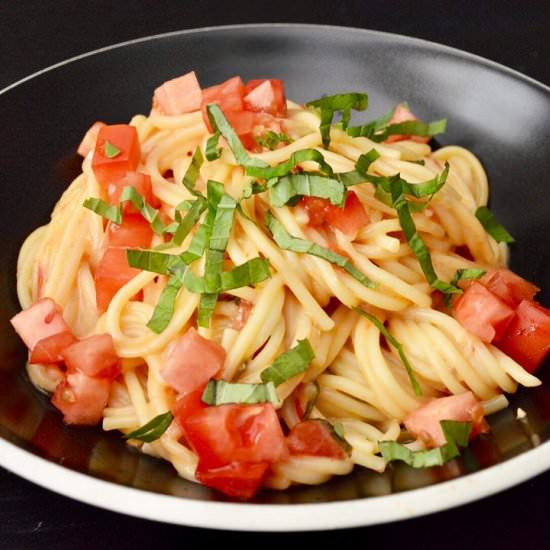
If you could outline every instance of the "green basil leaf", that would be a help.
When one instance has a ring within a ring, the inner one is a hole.
[[[246,186],[243,191],[242,199],[247,199],[254,195],[267,191],[267,185],[262,185],[257,182],[252,182],[251,184]]]
[[[177,246],[181,245],[189,233],[198,221],[199,221],[200,217],[206,208],[206,200],[202,197],[197,197],[196,201],[193,201],[190,208],[187,213],[179,223],[174,233],[172,240],[173,244]]]
[[[261,374],[261,379],[263,383],[272,382],[276,387],[296,375],[306,371],[315,355],[310,343],[307,339],[298,340],[298,344],[275,359],[272,365],[266,369]]]
[[[213,135],[209,137],[206,143],[205,153],[207,160],[212,161],[216,160],[221,157],[222,149],[218,145],[221,134],[218,130]]]
[[[292,139],[284,133],[276,133],[272,131],[266,131],[263,135],[255,137],[255,140],[258,145],[266,148],[272,150],[276,149],[280,143],[291,143]]]
[[[138,209],[143,217],[149,222],[154,232],[158,235],[163,234],[165,227],[160,217],[160,212],[148,204],[140,193],[132,186],[128,186],[123,189],[119,199],[121,203],[128,201],[132,203],[136,209]]]
[[[513,243],[515,240],[510,234],[496,219],[489,209],[485,206],[480,206],[475,213],[476,218],[478,219],[488,234],[497,242]]]
[[[274,384],[270,382],[263,384],[230,383],[223,380],[210,380],[205,389],[201,398],[204,403],[215,406],[226,404],[242,404],[271,403],[278,406],[280,403]]]
[[[451,285],[457,286],[460,280],[473,280],[478,279],[482,277],[487,273],[484,269],[471,268],[469,269],[458,269],[453,277],[450,282]],[[445,294],[444,302],[447,307],[451,307],[451,294]]]
[[[166,286],[162,291],[155,307],[151,319],[147,322],[147,327],[154,332],[158,334],[162,333],[168,326],[173,316],[175,307],[175,301],[183,283],[181,279],[176,276],[170,277]]]
[[[313,392],[310,391],[311,395],[307,402],[306,407],[304,413],[303,420],[307,420],[311,415],[312,411],[316,404],[320,394],[320,387],[319,382],[315,381],[307,385],[308,388],[313,388]]]
[[[373,282],[353,265],[347,258],[309,241],[291,236],[281,224],[268,212],[266,215],[266,224],[278,246],[283,249],[299,253],[304,253],[319,257],[329,262],[342,268],[362,284],[369,288],[375,288],[377,285]]]
[[[376,317],[360,308],[353,308],[355,312],[364,317],[374,324],[389,344],[395,348],[405,368],[414,391],[417,396],[422,395],[422,390],[414,374],[413,368],[404,351],[402,344],[392,335],[389,332],[382,322]]]
[[[381,132],[373,134],[370,138],[371,140],[379,143],[384,141],[393,135],[400,135],[426,137],[430,137],[446,132],[447,119],[443,119],[427,123],[420,121],[411,120],[388,125]]]
[[[200,169],[204,161],[204,159],[200,147],[197,146],[194,153],[190,164],[183,178],[182,182],[184,186],[188,189],[190,193],[197,197],[201,197],[202,199],[202,194],[195,189],[196,182],[200,175]]]
[[[271,277],[271,273],[269,267],[269,263],[268,259],[254,258],[244,263],[233,268],[221,274],[221,286],[220,291],[223,292],[234,289],[250,286],[261,282]]]
[[[88,209],[118,225],[122,224],[122,212],[120,207],[113,205],[109,204],[102,200],[97,198],[89,198],[84,201],[83,206]]]
[[[208,116],[212,127],[222,135],[226,140],[230,148],[233,153],[238,164],[245,166],[253,166],[264,167],[269,166],[261,159],[250,157],[246,151],[236,133],[225,117],[220,107],[216,104],[209,104],[207,107]]]
[[[460,448],[467,447],[470,433],[472,428],[471,422],[462,422],[447,420],[442,420],[440,423],[447,442],[444,446],[427,450],[412,451],[403,445],[394,441],[381,441],[378,443],[379,449],[385,461],[389,462],[398,460],[404,462],[414,468],[423,468],[435,466],[440,466],[460,455]]]
[[[310,422],[316,422],[322,425],[336,441],[344,450],[349,457],[352,451],[352,447],[349,443],[345,438],[344,428],[342,424],[340,423],[331,424],[330,422],[324,419],[316,419],[318,418],[310,420]]]
[[[344,94],[337,94],[323,97],[319,99],[308,102],[306,106],[320,109],[321,118],[320,131],[322,137],[323,145],[328,148],[330,141],[330,128],[332,124],[334,115],[337,111],[342,113],[342,128],[347,129],[351,115],[351,110],[362,111],[368,107],[368,98],[367,94],[361,93],[346,93]]]
[[[172,269],[179,267],[183,265],[182,259],[178,256],[155,251],[132,249],[128,249],[126,252],[128,264],[131,267],[137,268],[146,271],[162,274],[170,274]]]
[[[121,152],[121,150],[113,144],[107,140],[104,143],[104,153],[107,158],[112,159],[117,157]]]
[[[338,179],[307,173],[286,175],[277,179],[270,185],[268,182],[270,204],[275,207],[281,207],[291,203],[297,198],[301,196],[310,196],[328,199],[331,203],[337,206],[341,206],[344,204],[346,188]]]
[[[155,441],[163,435],[170,425],[174,417],[171,412],[168,411],[155,417],[149,422],[137,429],[125,435],[123,439],[134,439],[149,443]]]

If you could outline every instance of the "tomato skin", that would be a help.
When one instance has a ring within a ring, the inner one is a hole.
[[[100,185],[106,188],[110,182],[118,180],[126,175],[127,172],[134,172],[137,168],[140,161],[140,147],[139,140],[136,128],[130,125],[118,124],[120,125],[109,125],[102,127],[99,131],[92,160],[92,169]],[[112,158],[107,157],[105,150],[106,141],[118,148],[120,153]]]
[[[15,315],[10,321],[15,330],[24,342],[29,350],[32,351],[37,343],[41,340],[58,333],[70,331],[69,327],[63,318],[61,308],[50,298],[42,298],[24,310]]]
[[[286,98],[283,81],[278,79],[256,79],[247,82],[245,89],[243,101],[246,109],[251,111],[260,112],[265,112],[277,117],[285,117],[287,113]]]
[[[430,447],[438,447],[445,444],[446,440],[439,421],[446,420],[451,420],[465,422],[472,422],[471,440],[480,433],[488,432],[488,426],[485,421],[483,408],[471,391],[462,394],[433,399],[409,414],[404,421],[406,429],[426,443]]]
[[[49,364],[54,364],[61,363],[63,360],[62,352],[69,346],[78,341],[70,330],[61,332],[56,333],[38,341],[32,350],[29,361],[30,363]]]
[[[515,315],[499,345],[500,349],[520,364],[530,373],[534,372],[541,364],[550,350],[550,311],[536,303],[528,300],[523,300],[516,309]]]
[[[453,304],[453,312],[454,316],[467,330],[476,335],[482,340],[487,343],[500,340],[503,336],[508,325],[514,317],[514,311],[484,286],[477,281],[473,281],[463,294]]]
[[[184,419],[182,425],[186,439],[198,455],[200,461],[205,468],[214,468],[234,462],[248,462],[252,463],[265,462],[273,463],[286,459],[289,455],[282,429],[273,405],[267,404],[249,405],[232,404],[208,407]]]
[[[316,420],[306,420],[295,425],[287,436],[287,444],[291,455],[303,455],[327,457],[337,459],[345,459],[347,455],[343,447],[332,434],[329,427],[322,421]]]
[[[266,462],[254,463],[233,462],[229,464],[215,468],[208,468],[203,466],[200,462],[195,473],[198,481],[205,485],[219,490],[229,496],[244,499],[249,499],[253,497],[260,487],[265,477],[270,464]]]
[[[80,372],[68,373],[63,381],[58,384],[52,398],[53,405],[59,409],[64,415],[64,422],[68,424],[87,425],[95,425],[101,420],[103,411],[107,404],[110,390],[110,381],[105,379],[92,377]]]
[[[109,203],[115,205],[119,205],[120,196],[125,187],[131,186],[135,188],[137,192],[141,195],[147,203],[156,208],[160,207],[160,202],[157,197],[153,194],[151,179],[149,175],[137,172],[128,172],[121,179],[107,183],[107,192]],[[134,214],[139,215],[140,213],[130,201],[124,202],[123,211],[126,214]]]
[[[201,399],[204,389],[204,387],[201,388],[189,393],[178,395],[177,399],[172,407],[172,412],[177,422],[183,427],[184,420],[208,407]]]
[[[98,311],[105,311],[117,291],[129,281],[141,272],[140,270],[129,266],[127,261],[126,248],[114,247],[107,247],[100,261],[95,270],[94,277],[96,289],[96,299]]]
[[[153,237],[153,232],[149,223],[142,216],[127,215],[124,216],[121,224],[116,224],[110,221],[107,226],[106,247],[149,248]]]
[[[532,301],[534,297],[540,290],[538,287],[507,269],[501,268],[502,269],[492,270],[485,275],[478,281],[510,307],[514,309],[519,305],[522,300],[527,300]]]
[[[87,131],[82,140],[76,152],[83,157],[85,157],[91,151],[95,149],[95,146],[100,129],[107,125],[103,122],[97,120]]]
[[[63,358],[69,372],[81,372],[91,377],[98,377],[110,379],[115,379],[120,372],[119,363],[119,359],[116,353],[112,337],[109,333],[89,336],[81,340],[64,349],[62,353]]]
[[[153,106],[162,113],[168,115],[178,115],[195,111],[200,109],[202,101],[202,92],[195,73],[196,72],[192,71],[182,76],[166,81],[162,85],[155,89],[153,100]]]
[[[393,114],[388,124],[395,124],[411,120],[412,121],[418,120],[418,119],[405,104],[399,104],[395,109]],[[432,139],[429,136],[425,137],[411,135],[390,135],[385,141],[385,143],[391,143],[406,140],[411,140],[420,143],[427,143]]]
[[[190,329],[174,343],[169,351],[168,356],[160,372],[163,379],[180,394],[190,393],[202,387],[222,369],[225,359],[226,353],[224,348],[215,342],[202,337],[194,328]]]
[[[207,88],[202,91],[202,105],[203,119],[209,131],[212,132],[212,128],[209,121],[206,106],[213,103],[218,104],[226,116],[229,111],[244,111],[243,99],[245,88],[244,84],[239,76],[235,76],[220,84]]]

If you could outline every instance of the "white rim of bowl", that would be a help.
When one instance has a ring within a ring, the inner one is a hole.
[[[510,459],[481,471],[426,487],[389,495],[323,503],[297,504],[259,504],[206,501],[155,493],[110,482],[66,468],[23,449],[0,437],[0,465],[29,481],[63,495],[98,507],[150,520],[196,527],[249,531],[290,531],[325,530],[370,525],[408,519],[444,510],[474,501],[514,486],[550,468],[550,441]],[[270,23],[206,27],[177,31],[143,37],[111,45],[78,55],[45,68],[19,80],[1,90],[0,95],[34,78],[68,64],[105,52],[139,43],[181,35],[247,28],[287,28],[336,29],[415,42],[439,49],[509,74],[550,93],[550,87],[515,70],[480,56],[441,44],[413,37],[373,30],[326,25]]]

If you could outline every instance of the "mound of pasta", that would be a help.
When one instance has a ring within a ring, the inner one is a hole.
[[[129,124],[94,123],[79,146],[83,170],[59,199],[48,224],[30,234],[20,252],[17,271],[19,299],[23,309],[11,322],[29,349],[28,373],[35,386],[48,393],[68,424],[102,424],[103,430],[120,430],[131,446],[171,462],[180,475],[240,498],[250,498],[262,487],[284,489],[293,484],[318,484],[359,466],[382,472],[393,459],[418,468],[440,465],[457,457],[472,438],[490,429],[484,417],[509,405],[504,394],[541,383],[533,374],[550,348],[550,313],[534,300],[538,287],[506,269],[508,244],[514,240],[488,209],[488,182],[481,164],[471,152],[458,146],[430,147],[431,137],[445,131],[446,121],[422,122],[402,103],[380,119],[352,126],[351,113],[367,109],[368,97],[363,92],[325,96],[301,106],[285,99],[284,82],[273,78],[244,82],[238,76],[210,88],[201,88],[193,71],[156,88],[149,116],[135,115]]]

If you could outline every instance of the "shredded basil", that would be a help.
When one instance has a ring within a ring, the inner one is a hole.
[[[104,143],[104,153],[107,158],[111,159],[115,158],[119,155],[121,154],[121,150],[113,144],[107,140]]]
[[[147,327],[154,332],[158,334],[162,333],[168,326],[173,316],[175,307],[175,302],[178,294],[182,286],[183,282],[179,277],[173,276],[168,279],[167,284],[160,294],[159,299],[156,305],[151,318],[147,323]]]
[[[372,141],[379,143],[384,141],[393,135],[400,135],[426,137],[430,137],[446,132],[447,119],[442,119],[433,122],[427,123],[420,121],[411,120],[393,124],[380,124],[380,120],[365,125],[347,128],[348,135],[355,137],[366,137]]]
[[[138,209],[143,217],[150,223],[151,227],[156,234],[160,235],[164,233],[165,227],[160,217],[160,212],[148,204],[140,193],[132,186],[126,186],[123,190],[120,196],[119,202],[122,203],[128,201],[132,203],[136,209]]]
[[[421,388],[414,374],[413,368],[404,351],[402,344],[392,335],[389,332],[382,322],[376,317],[360,308],[357,307],[353,310],[373,323],[390,345],[392,345],[396,350],[407,372],[412,387],[417,396],[421,396],[422,392]]]
[[[209,137],[206,143],[205,153],[207,160],[212,161],[216,160],[221,157],[222,149],[218,145],[221,134],[218,130],[213,135]]]
[[[458,269],[453,277],[450,282],[451,285],[458,286],[458,283],[462,280],[473,280],[478,279],[482,277],[487,273],[484,269],[471,268],[469,269]],[[450,308],[452,295],[450,294],[446,294],[444,300],[445,305]],[[461,288],[461,293],[463,292]]]
[[[257,384],[231,383],[223,380],[210,380],[205,389],[201,398],[204,403],[215,406],[219,405],[236,403],[237,404],[271,403],[275,405],[279,405],[280,401],[276,391],[275,386],[272,382]]]
[[[318,382],[315,381],[306,387],[314,387],[313,393],[307,402],[305,410],[303,419],[306,420],[310,417],[314,407],[315,407],[317,401],[320,394],[320,386]]]
[[[174,417],[171,412],[168,411],[155,417],[149,422],[137,429],[125,435],[123,439],[134,439],[149,443],[155,441],[163,435],[170,425]]]
[[[276,386],[278,386],[294,376],[307,370],[315,355],[310,343],[307,339],[298,340],[298,344],[275,359],[272,365],[266,369],[261,374],[261,379],[263,383],[271,382]]]
[[[333,424],[325,419],[316,419],[318,418],[310,420],[310,422],[317,422],[323,426],[336,441],[344,450],[349,457],[352,451],[352,447],[349,443],[345,438],[344,426],[340,423]]]
[[[201,197],[202,199],[202,194],[195,189],[196,182],[200,175],[200,169],[204,162],[204,159],[200,147],[197,147],[194,153],[190,164],[183,178],[182,183],[189,191],[192,194],[197,197]]]
[[[86,208],[116,224],[122,224],[122,214],[121,210],[119,206],[109,204],[102,200],[97,198],[89,198],[84,201],[83,206]]]
[[[131,267],[160,274],[170,274],[174,268],[184,265],[180,257],[179,256],[155,251],[146,250],[128,249],[126,252],[128,264]]]
[[[496,219],[489,209],[485,206],[480,206],[474,214],[489,235],[497,242],[513,243],[515,240],[511,235]]]
[[[309,241],[291,236],[286,230],[282,224],[278,221],[268,212],[266,215],[266,224],[274,239],[278,246],[283,249],[299,253],[309,254],[323,259],[342,268],[363,285],[369,288],[375,288],[376,284],[354,266],[348,259],[321,246]]]
[[[284,176],[274,180],[272,184],[268,183],[270,204],[275,207],[281,207],[292,203],[301,196],[312,196],[327,199],[333,204],[337,206],[343,206],[345,199],[346,188],[338,179],[307,173],[293,174]]]
[[[472,426],[471,422],[461,422],[449,420],[442,420],[440,423],[447,443],[440,447],[427,450],[412,451],[403,445],[394,441],[381,441],[378,443],[379,449],[385,461],[388,462],[399,460],[404,462],[414,468],[423,468],[435,466],[440,466],[460,455],[460,448],[467,448]]]
[[[191,206],[186,214],[177,225],[172,239],[172,243],[177,246],[181,245],[189,233],[198,221],[199,221],[200,217],[206,208],[206,200],[202,197],[197,197],[197,199],[191,203]]]
[[[302,149],[293,153],[288,160],[273,167],[269,166],[262,167],[254,166],[246,166],[246,175],[261,178],[267,180],[284,176],[288,174],[298,165],[307,161],[312,161],[318,164],[321,172],[332,177],[333,171],[329,164],[326,162],[322,153],[314,149]]]
[[[276,133],[272,131],[266,131],[263,135],[255,137],[255,140],[258,145],[266,148],[272,150],[276,149],[280,143],[291,143],[292,139],[284,133]]]

